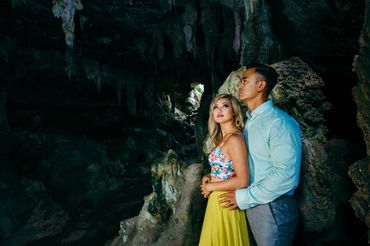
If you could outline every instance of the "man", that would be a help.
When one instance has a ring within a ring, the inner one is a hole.
[[[291,245],[295,234],[298,216],[298,210],[296,202],[293,196],[294,191],[298,184],[299,180],[301,157],[301,136],[299,124],[289,115],[275,106],[267,97],[277,82],[277,74],[274,68],[259,63],[248,67],[243,76],[239,91],[239,99],[248,106],[247,119],[244,134],[248,149],[248,158],[250,170],[250,187],[236,190],[222,195],[220,202],[225,202],[229,204],[224,206],[233,209],[238,208],[246,210],[248,221],[258,246],[273,245]]]

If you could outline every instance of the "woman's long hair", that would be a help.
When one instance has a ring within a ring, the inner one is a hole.
[[[225,98],[229,100],[231,104],[233,110],[234,116],[234,123],[237,128],[238,128],[241,132],[244,126],[243,116],[240,104],[236,97],[230,94],[219,94],[214,97],[210,105],[209,110],[208,131],[212,146],[212,150],[213,149],[220,144],[223,138],[220,126],[220,124],[215,122],[213,116],[213,109],[218,100]]]

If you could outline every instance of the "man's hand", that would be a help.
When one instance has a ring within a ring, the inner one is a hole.
[[[228,209],[233,210],[237,208],[238,208],[238,206],[235,195],[235,190],[227,193],[221,194],[219,197],[219,201],[220,205],[224,208],[230,208]]]

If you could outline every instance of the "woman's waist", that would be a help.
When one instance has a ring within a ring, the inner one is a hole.
[[[212,170],[211,173],[211,180],[212,182],[216,182],[223,181],[235,176],[235,171],[224,172],[216,171]]]
[[[212,191],[210,195],[211,198],[211,196],[217,198],[218,199],[222,199],[217,197],[220,195],[223,194],[230,192],[228,191]]]
[[[211,175],[211,183],[225,181],[223,180],[228,180],[226,179],[220,178],[215,175]]]

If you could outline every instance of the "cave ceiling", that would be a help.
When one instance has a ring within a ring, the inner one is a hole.
[[[243,62],[243,49],[251,52],[259,43],[258,36],[254,37],[243,35],[243,30],[248,28],[242,26],[248,11],[259,1],[249,1],[249,8],[244,1],[218,0],[190,1],[160,0],[90,1],[68,0],[6,0],[0,2],[0,70],[3,75],[3,80],[9,84],[34,83],[33,88],[42,87],[45,83],[57,85],[57,93],[70,90],[66,86],[75,87],[72,91],[90,94],[102,90],[115,95],[120,86],[125,88],[134,87],[138,91],[148,88],[184,96],[188,93],[190,83],[196,81],[208,83],[215,87],[223,81],[228,74]],[[364,5],[355,1],[332,0],[322,1],[317,0],[309,2],[280,0],[268,2],[271,8],[273,38],[282,48],[283,55],[274,59],[277,61],[297,54],[320,72],[325,73],[327,67],[345,66],[346,76],[353,78],[350,65],[357,48],[357,37],[362,24],[361,10]],[[68,45],[62,24],[64,18],[56,18],[55,5],[64,6],[82,5],[68,12],[69,23],[74,23],[72,43]],[[239,42],[246,45],[246,38],[252,41],[252,45],[235,49],[236,28],[240,28]],[[333,65],[331,60],[338,56],[343,61]],[[268,63],[275,61],[270,59],[264,61]],[[327,65],[318,64],[324,60]]]

